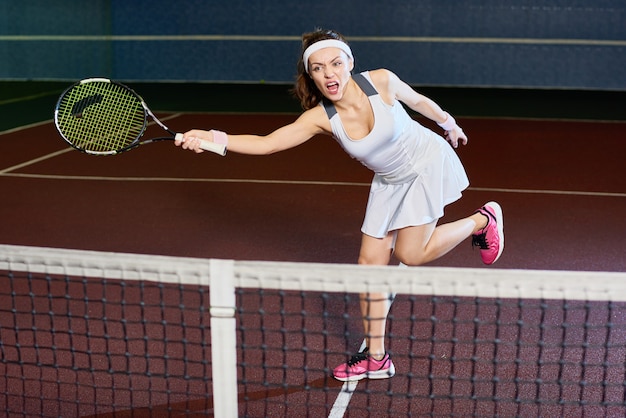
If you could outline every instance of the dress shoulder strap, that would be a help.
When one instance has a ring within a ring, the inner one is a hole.
[[[331,101],[324,97],[322,100],[322,103],[325,110],[330,121],[335,114],[337,114],[337,111],[334,105]]]
[[[354,80],[369,98],[369,96],[377,95],[378,93],[374,87],[365,76],[361,73],[357,74],[356,74],[352,77]]]

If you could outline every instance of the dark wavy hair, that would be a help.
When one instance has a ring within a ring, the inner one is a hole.
[[[297,97],[300,102],[303,109],[308,110],[318,105],[324,97],[315,85],[315,83],[305,70],[303,59],[303,53],[309,46],[321,40],[332,39],[341,41],[348,44],[344,37],[339,33],[332,30],[316,29],[316,30],[302,35],[302,47],[299,60],[297,66],[297,76],[294,88],[292,89],[292,93]]]

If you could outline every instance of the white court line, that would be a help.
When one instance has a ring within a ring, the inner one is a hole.
[[[341,391],[340,391],[332,408],[328,418],[342,418],[344,415],[350,402],[352,396],[355,391],[359,381],[354,381],[352,382],[345,382],[342,386]],[[366,346],[366,340],[364,339],[359,349],[359,352],[363,351]],[[388,311],[390,307],[389,304]]]
[[[65,152],[76,151],[72,149],[66,149],[0,171],[0,177],[16,177],[49,180],[71,180],[94,181],[133,182],[185,182],[237,184],[295,185],[308,186],[337,186],[360,187],[370,187],[371,183],[331,181],[301,180],[280,180],[244,178],[240,179],[214,178],[157,177],[120,177],[53,175],[42,174],[12,173],[10,171],[59,155]],[[469,187],[468,191],[494,192],[505,193],[530,194],[559,195],[603,197],[625,198],[626,193],[614,192],[598,192],[551,190],[521,189],[493,188]]]
[[[353,382],[345,382],[342,386],[341,390],[338,395],[329,415],[329,418],[343,418],[344,415],[349,405],[352,396],[355,391],[358,384],[358,380]],[[388,314],[396,294],[390,294],[385,316],[389,315]],[[364,339],[358,351],[361,352],[366,348],[367,344],[366,339]],[[406,264],[400,263],[399,268],[406,268]]]
[[[0,175],[3,176],[15,170],[46,160],[68,152],[73,150],[70,148],[65,148],[67,149],[60,150],[46,155],[35,159],[30,160],[20,164],[0,170]]]
[[[349,405],[352,396],[357,386],[358,382],[345,382],[342,387],[329,414],[328,418],[342,418],[344,415]]]
[[[19,169],[66,153],[75,150],[68,145],[66,148],[22,163],[17,165],[0,170],[0,176],[4,176],[8,174],[17,177],[17,176],[36,178],[46,178],[46,175],[29,175],[9,174],[11,172]],[[51,123],[51,119],[47,121],[40,122],[0,132],[0,135],[22,131],[31,128]],[[163,122],[173,119],[182,115],[182,113],[177,113],[158,119]],[[147,124],[148,127],[157,124],[152,121]],[[58,179],[63,179],[63,176],[57,176]],[[73,179],[80,178],[77,177]]]
[[[53,121],[51,120],[47,120],[45,121],[37,122],[10,129],[4,131],[0,131],[0,135],[2,135],[9,134],[26,130],[51,123]]]
[[[218,183],[265,184],[306,185],[370,187],[370,183],[354,182],[314,181],[300,181],[257,179],[227,179],[205,178],[183,178],[161,177],[115,177],[93,176],[73,176],[17,173],[11,173],[16,170],[74,150],[74,148],[68,148],[10,167],[0,170],[0,177],[16,177],[63,180],[111,181],[135,182],[195,182]],[[626,197],[626,193],[614,192],[599,192],[552,190],[526,189],[494,188],[468,187],[467,191],[481,191],[509,193],[583,196],[606,197]],[[52,122],[49,120],[1,132],[0,135],[16,132],[43,125]],[[176,113],[159,119],[163,121],[171,120],[184,114]],[[148,124],[153,125],[154,121]]]
[[[62,90],[56,90],[52,91],[44,92],[27,96],[24,96],[13,98],[2,100],[0,100],[0,106],[10,104],[28,101],[44,97],[55,95],[59,95]]]

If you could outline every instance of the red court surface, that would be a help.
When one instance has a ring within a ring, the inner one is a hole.
[[[335,263],[355,263],[358,254],[360,233],[371,173],[347,156],[332,139],[320,136],[293,150],[270,156],[195,154],[175,148],[172,143],[160,142],[114,157],[93,157],[68,149],[49,122],[44,124],[0,135],[0,186],[4,198],[0,208],[0,243],[7,244],[210,258]],[[614,122],[457,118],[471,142],[458,150],[472,183],[460,201],[448,206],[443,222],[462,218],[490,199],[498,201],[504,210],[506,248],[496,268],[601,271],[626,271],[626,179],[624,168],[626,122]],[[232,133],[265,133],[294,119],[295,115],[238,115],[188,114],[169,116],[168,125],[179,132],[195,127],[213,127]],[[458,267],[483,267],[477,250],[472,250],[469,240],[431,265]],[[249,388],[245,391],[251,405],[272,395],[268,390]],[[366,402],[374,417],[378,408],[389,410],[388,400],[359,400],[356,394],[354,402]],[[308,385],[323,385],[338,392],[341,385],[321,375]],[[184,401],[187,408],[195,402],[198,411],[210,411],[210,399]],[[281,408],[257,414],[252,405],[247,416],[283,416]],[[306,415],[306,398],[291,401],[302,406],[285,416]],[[400,392],[412,383],[398,375],[392,385]],[[117,416],[149,416],[149,411],[139,408],[135,412]],[[399,301],[394,314],[399,317],[407,302]],[[397,367],[412,367],[399,357]],[[146,135],[161,134],[153,126]],[[290,399],[303,395],[295,390]]]

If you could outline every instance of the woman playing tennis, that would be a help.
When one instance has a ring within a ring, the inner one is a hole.
[[[219,131],[190,130],[175,144],[199,153],[200,140],[207,140],[227,145],[228,151],[246,154],[270,154],[297,146],[319,134],[332,135],[347,152],[375,173],[371,187],[362,229],[362,238],[358,264],[387,265],[393,255],[404,264],[412,266],[422,265],[444,255],[470,236],[479,248],[484,264],[493,264],[500,256],[504,247],[503,221],[501,207],[495,202],[487,203],[468,217],[449,223],[437,225],[446,205],[459,199],[462,192],[469,184],[465,171],[453,148],[467,143],[467,136],[451,116],[430,99],[418,93],[389,70],[379,69],[352,75],[355,59],[343,36],[335,31],[318,30],[303,35],[303,51],[299,63],[295,92],[305,110],[295,121],[265,136],[251,135],[229,135]],[[360,299],[367,348],[333,370],[334,378],[343,381],[389,378],[395,374],[395,368],[385,348],[385,331],[389,300],[386,294],[363,294]],[[437,123],[443,129],[445,138],[424,127],[410,117],[400,102]]]

